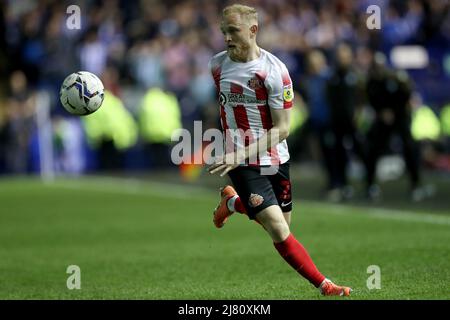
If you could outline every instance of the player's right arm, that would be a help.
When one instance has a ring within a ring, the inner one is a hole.
[[[272,127],[258,139],[243,149],[235,152],[227,153],[223,158],[218,160],[216,164],[212,165],[208,170],[211,174],[218,173],[223,176],[243,162],[247,159],[253,160],[260,156],[266,155],[267,151],[274,147],[289,136],[290,124],[290,110],[293,104],[294,95],[292,88],[292,83],[287,70],[283,64],[277,68],[265,83],[268,94],[268,103],[272,119]]]
[[[255,159],[257,155],[264,155],[269,150],[284,140],[289,136],[290,128],[290,119],[291,113],[290,111],[293,104],[294,95],[292,86],[292,82],[287,69],[283,64],[277,66],[266,80],[265,84],[268,94],[268,105],[270,110],[272,121],[272,127],[255,142],[247,146],[245,152],[246,158]]]
[[[263,156],[269,150],[284,140],[289,136],[290,126],[290,109],[270,109],[273,123],[273,127],[261,136],[258,140],[253,143],[248,145],[245,149],[245,159],[256,159],[257,155]]]
[[[290,122],[290,109],[271,109],[271,114],[273,122],[273,127],[261,136],[258,140],[253,143],[248,145],[244,150],[228,153],[219,161],[208,168],[208,171],[212,174],[220,172],[220,176],[224,176],[230,171],[237,167],[246,159],[256,159],[258,155],[262,156],[269,150],[285,139],[289,136]]]

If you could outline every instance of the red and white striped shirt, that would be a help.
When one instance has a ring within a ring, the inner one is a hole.
[[[221,123],[224,131],[238,132],[236,129],[241,129],[247,134],[241,139],[235,141],[237,147],[245,146],[259,138],[273,126],[270,109],[287,109],[292,107],[293,99],[292,83],[287,68],[277,57],[265,50],[261,49],[261,54],[257,59],[244,63],[235,62],[230,59],[226,51],[217,54],[209,61],[209,67],[213,76],[219,96]],[[256,165],[265,165],[282,164],[289,160],[288,143],[284,140],[267,151],[265,155],[258,157]]]

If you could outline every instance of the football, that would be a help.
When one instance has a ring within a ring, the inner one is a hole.
[[[70,113],[76,115],[87,115],[93,113],[101,107],[104,97],[104,87],[102,82],[96,75],[86,71],[80,71],[71,74],[64,79],[60,91],[60,100],[64,108]]]

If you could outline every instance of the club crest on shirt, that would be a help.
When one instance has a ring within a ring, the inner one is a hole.
[[[263,83],[259,78],[255,76],[256,77],[251,78],[247,83],[249,88],[250,88],[254,90],[258,89],[263,88],[264,84]]]
[[[290,84],[283,87],[283,97],[284,101],[289,102],[291,102],[293,100],[294,96],[291,83]]]
[[[260,205],[264,202],[264,198],[260,195],[251,193],[250,198],[249,196],[249,201],[248,201],[250,206],[252,207],[256,207]]]

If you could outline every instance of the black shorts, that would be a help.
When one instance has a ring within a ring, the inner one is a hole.
[[[292,210],[292,202],[291,185],[289,173],[289,163],[285,163],[280,165],[276,174],[272,175],[261,175],[261,167],[251,166],[241,166],[232,170],[228,173],[231,180],[246,209],[250,219],[255,219],[256,214],[268,207],[272,205],[279,205],[283,212],[288,212]]]

